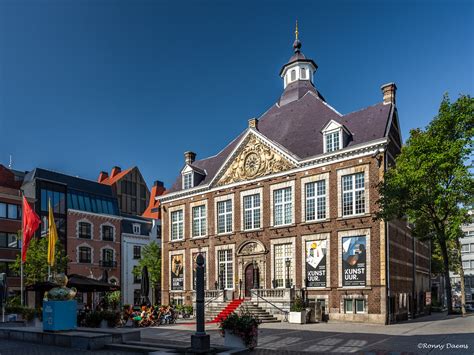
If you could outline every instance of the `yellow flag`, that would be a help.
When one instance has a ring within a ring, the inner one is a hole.
[[[58,237],[57,230],[54,219],[52,207],[51,209],[51,202],[49,199],[49,221],[48,226],[49,224],[48,249],[48,263],[50,266],[54,266],[55,260],[55,248]]]

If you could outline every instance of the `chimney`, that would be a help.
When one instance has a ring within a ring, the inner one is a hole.
[[[108,173],[104,171],[101,171],[98,178],[98,182],[100,183],[104,181],[104,180],[108,178]]]
[[[383,103],[386,104],[394,104],[395,106],[396,97],[396,93],[397,87],[395,83],[389,83],[382,85],[381,89],[383,93]]]
[[[258,119],[256,118],[252,118],[248,120],[248,126],[249,128],[253,128],[257,130],[258,130]]]
[[[164,185],[164,184],[162,181],[156,180],[152,188],[152,194],[151,198],[155,199],[154,198],[163,194],[165,190]]]
[[[114,166],[112,169],[111,174],[111,178],[115,177],[115,176],[121,172],[121,168],[118,166]]]
[[[195,161],[196,153],[195,153],[191,151],[188,151],[184,153],[185,159],[185,163],[187,164],[191,164]]]

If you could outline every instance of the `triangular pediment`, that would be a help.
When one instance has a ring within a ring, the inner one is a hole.
[[[261,139],[255,134],[249,134],[241,143],[230,159],[226,163],[222,168],[217,181],[216,185],[219,186],[245,181],[252,180],[256,178],[281,172],[294,168],[296,164],[286,157],[284,153],[280,151],[275,147]]]
[[[341,124],[333,120],[331,120],[323,127],[324,128],[320,131],[324,133],[327,132],[332,131],[338,129],[339,129],[343,126]]]

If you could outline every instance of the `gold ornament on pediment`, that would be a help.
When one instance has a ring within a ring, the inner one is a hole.
[[[217,185],[225,185],[237,182],[248,180],[267,175],[291,169],[294,166],[285,158],[271,149],[253,135],[250,135],[243,149],[238,154],[227,169]]]

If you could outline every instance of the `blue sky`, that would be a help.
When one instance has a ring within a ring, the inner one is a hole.
[[[314,83],[330,104],[342,113],[348,113],[381,101],[380,85],[394,80],[398,86],[397,101],[404,140],[411,128],[425,126],[436,113],[443,94],[448,91],[453,99],[460,93],[472,94],[474,90],[474,45],[473,41],[474,6],[472,1],[252,1],[96,1],[50,0],[46,1],[2,0],[0,4],[0,163],[7,165],[11,153],[15,169],[28,170],[38,166],[95,180],[100,170],[110,170],[114,164],[125,168],[137,165],[150,185],[157,178],[169,186],[183,165],[183,151],[193,150],[202,158],[215,154],[246,127],[248,118],[261,116],[277,99],[284,88],[277,72],[291,55],[295,19],[299,20],[302,51],[319,65]]]

